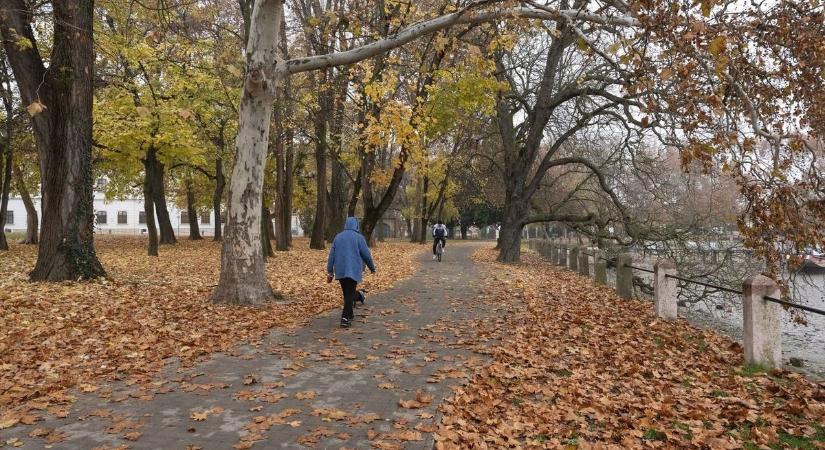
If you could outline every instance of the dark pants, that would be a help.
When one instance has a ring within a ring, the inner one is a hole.
[[[353,310],[357,292],[356,293],[357,282],[350,278],[344,278],[339,280],[342,290],[344,302],[342,317],[351,320],[354,318],[354,314]]]
[[[432,249],[434,256],[436,253],[436,247],[438,242],[441,241],[442,243],[442,249],[446,247],[446,238],[442,237],[436,237],[434,238],[433,247],[433,251]]]

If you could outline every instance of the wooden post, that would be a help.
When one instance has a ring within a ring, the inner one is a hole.
[[[565,244],[562,244],[560,247],[559,259],[558,260],[558,265],[565,267],[567,264],[567,247],[569,247]]]

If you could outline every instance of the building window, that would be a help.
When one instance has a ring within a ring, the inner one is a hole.
[[[207,224],[207,225],[211,223],[211,216],[209,212],[204,212],[202,213],[201,214],[201,223],[203,224]]]
[[[8,210],[7,209],[6,215],[5,224],[10,225],[14,224],[14,211]]]
[[[101,177],[96,180],[96,189],[101,190],[102,190],[106,187],[107,183],[107,181],[105,178]]]
[[[181,225],[182,224],[189,224],[189,219],[188,212],[186,211],[181,211],[180,216]]]
[[[145,211],[139,211],[139,224],[146,224],[146,215]]]
[[[226,210],[222,210],[220,214],[221,222],[221,223],[225,224],[226,222]]]
[[[120,224],[127,224],[128,222],[128,218],[127,211],[119,211],[117,214],[117,223]]]
[[[105,211],[98,211],[95,213],[96,217],[96,221],[98,225],[103,225],[107,224],[107,212]]]

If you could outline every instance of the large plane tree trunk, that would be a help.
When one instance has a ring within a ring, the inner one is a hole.
[[[272,105],[277,96],[280,81],[285,74],[270,69],[275,65],[283,13],[282,0],[256,0],[250,20],[249,35],[246,52],[246,71],[239,113],[238,131],[235,148],[235,161],[229,187],[229,202],[227,210],[227,220],[221,255],[221,270],[218,284],[212,295],[213,301],[224,303],[258,305],[275,298],[266,276],[261,238],[261,207]]]
[[[53,26],[52,33],[53,48],[49,54],[49,67],[61,70],[46,70],[30,21],[34,16],[26,0],[4,0],[0,5],[0,31],[3,37],[3,44],[24,104],[32,106],[30,110],[36,113],[32,120],[41,169],[43,225],[37,261],[30,276],[33,281],[57,281],[95,278],[106,275],[94,250],[93,233],[92,126],[94,59],[93,30],[94,0],[63,0],[52,3]],[[31,45],[18,45],[24,37]]]
[[[27,213],[27,229],[25,237],[20,243],[30,245],[37,245],[39,238],[39,220],[37,210],[26,185],[23,175],[19,167],[14,167],[14,175],[17,189],[20,194]]]
[[[524,226],[524,222],[529,206],[522,201],[518,201],[513,194],[508,192],[506,196],[505,204],[497,248],[499,249],[498,262],[515,263],[520,262],[522,231]]]

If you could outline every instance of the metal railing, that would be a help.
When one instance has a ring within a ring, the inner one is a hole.
[[[684,283],[694,284],[722,292],[742,296],[744,340],[743,345],[746,362],[775,367],[781,363],[781,330],[780,311],[777,307],[770,308],[767,304],[775,304],[804,311],[825,317],[825,310],[774,297],[780,290],[776,282],[766,277],[751,278],[744,282],[745,288],[740,290],[696,279],[679,276],[674,265],[670,263],[663,265],[658,264],[652,269],[631,264],[633,255],[627,254],[611,258],[605,257],[603,252],[586,252],[584,248],[543,241],[535,250],[555,263],[565,267],[569,248],[572,255],[586,256],[585,261],[570,262],[571,270],[578,264],[580,274],[587,275],[586,269],[582,274],[581,268],[583,264],[589,266],[589,257],[594,258],[594,262],[602,261],[615,263],[617,269],[616,280],[616,288],[620,296],[628,298],[633,297],[633,269],[654,275],[653,301],[656,314],[663,319],[672,320],[678,318],[678,290],[686,288]],[[596,281],[602,284],[606,283],[604,264],[597,264]],[[601,281],[599,277],[599,267],[601,267]],[[675,280],[668,284],[667,279]]]

